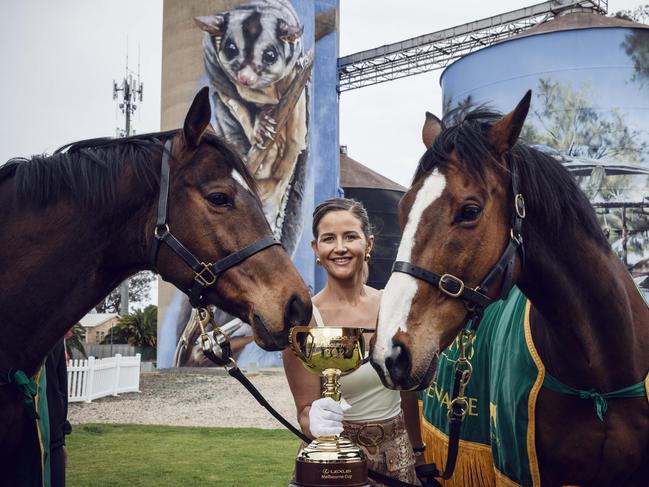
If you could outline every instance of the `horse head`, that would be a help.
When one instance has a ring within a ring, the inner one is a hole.
[[[255,341],[264,349],[277,350],[286,347],[290,326],[309,323],[311,309],[310,298],[307,288],[285,251],[273,240],[271,229],[264,215],[253,177],[237,154],[213,134],[209,123],[211,116],[208,89],[204,88],[196,96],[185,119],[183,129],[176,133],[168,146],[169,179],[167,221],[161,220],[161,203],[152,209],[146,231],[149,241],[154,241],[155,267],[162,277],[186,292],[196,286],[197,282],[201,285],[200,303],[213,304],[252,325]],[[171,242],[166,237],[170,234],[203,263],[200,268],[192,267],[172,245],[163,245],[158,241]]]
[[[427,387],[436,370],[439,353],[451,344],[471,316],[477,304],[464,298],[475,294],[481,305],[503,293],[503,279],[490,279],[489,291],[479,288],[506,250],[513,235],[511,228],[512,215],[517,211],[524,213],[524,207],[514,208],[514,196],[510,191],[512,176],[503,155],[516,144],[529,108],[531,93],[529,92],[512,112],[496,119],[494,123],[472,123],[470,111],[460,123],[445,128],[436,117],[428,114],[422,135],[427,150],[421,160],[411,187],[400,202],[400,217],[402,236],[393,273],[388,281],[381,301],[376,338],[371,357],[372,362],[387,388],[412,389]],[[509,280],[515,280],[519,267],[518,258],[513,254]]]

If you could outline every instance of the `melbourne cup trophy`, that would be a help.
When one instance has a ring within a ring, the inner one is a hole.
[[[324,377],[323,397],[329,397],[336,401],[341,399],[338,378],[355,370],[362,364],[365,353],[365,343],[362,329],[347,327],[318,327],[298,326],[291,329],[290,341],[292,350],[310,372]],[[339,435],[317,437],[307,446],[301,449],[296,460],[295,481],[294,485],[298,487],[328,487],[332,486],[361,487],[368,487],[367,464],[363,451],[348,439]]]

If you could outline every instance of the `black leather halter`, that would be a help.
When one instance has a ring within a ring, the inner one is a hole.
[[[474,320],[472,328],[476,328],[485,308],[496,300],[488,296],[489,289],[495,284],[502,280],[502,286],[500,294],[497,299],[506,299],[513,285],[513,273],[515,265],[516,252],[520,253],[522,267],[525,259],[522,234],[521,235],[522,222],[525,217],[525,205],[523,196],[519,191],[519,182],[516,164],[512,160],[511,165],[511,184],[514,197],[514,211],[511,224],[510,239],[501,257],[478,286],[472,289],[466,286],[460,278],[448,273],[440,274],[426,270],[409,262],[397,261],[393,264],[392,272],[402,272],[429,283],[448,296],[462,300]]]
[[[157,269],[157,260],[160,247],[163,242],[169,246],[194,272],[194,278],[190,289],[180,289],[189,296],[189,300],[193,307],[204,307],[206,304],[202,295],[205,289],[215,283],[220,275],[228,269],[237,265],[251,256],[267,248],[281,243],[271,235],[262,238],[240,250],[225,257],[215,263],[205,263],[200,261],[171,233],[167,219],[167,213],[169,186],[169,160],[173,141],[169,140],[164,144],[161,167],[160,188],[158,207],[158,212],[151,254],[151,261],[153,268]]]

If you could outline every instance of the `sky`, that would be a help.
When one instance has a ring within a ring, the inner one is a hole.
[[[3,0],[0,4],[0,107],[0,164],[12,157],[49,153],[68,142],[99,136],[114,136],[118,127],[124,127],[123,117],[112,97],[112,80],[121,81],[125,74],[126,56],[133,74],[139,70],[144,86],[144,99],[132,120],[137,133],[158,131],[160,122],[160,93],[162,30],[162,0]],[[340,99],[340,143],[346,145],[351,157],[407,187],[423,149],[420,136],[425,110],[441,115],[441,92],[439,81],[440,69],[429,73],[342,93]],[[451,2],[423,0],[340,0],[340,56],[387,44],[535,4],[541,1],[501,0],[489,2],[482,0],[455,0]],[[633,8],[644,0],[609,0],[609,12]]]

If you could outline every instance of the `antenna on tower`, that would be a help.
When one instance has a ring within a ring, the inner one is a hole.
[[[136,102],[142,102],[143,98],[143,84],[140,79],[139,46],[138,47],[138,67],[135,80],[132,72],[129,68],[128,55],[128,37],[127,40],[127,46],[125,74],[120,84],[113,80],[112,96],[121,111],[125,116],[125,122],[124,129],[118,128],[116,129],[118,137],[127,137],[135,133],[131,123],[131,118],[139,106]],[[129,309],[128,284],[128,279],[120,284],[120,314],[123,316],[127,314]]]
[[[125,74],[120,86],[114,79],[113,84],[113,99],[118,101],[118,107],[125,116],[125,125],[124,129],[117,129],[117,137],[127,137],[135,133],[131,125],[131,118],[138,107],[136,102],[142,102],[143,98],[143,84],[140,79],[140,74],[139,59],[137,73],[130,70],[128,64],[128,54],[127,52]],[[118,99],[121,92],[121,100]],[[136,74],[135,80],[133,74]]]

